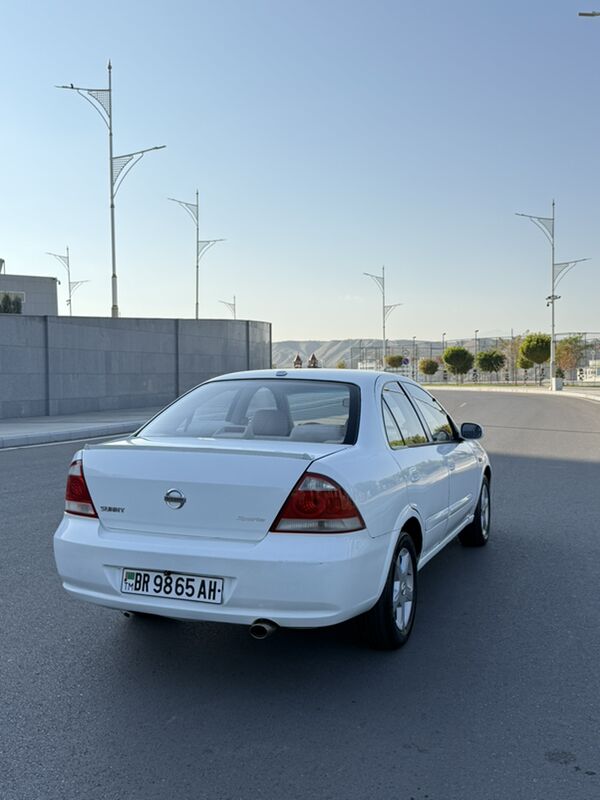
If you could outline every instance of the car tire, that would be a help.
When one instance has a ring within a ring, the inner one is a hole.
[[[480,547],[486,545],[489,539],[491,516],[490,486],[488,478],[484,476],[479,498],[474,515],[474,520],[460,532],[458,538],[462,545],[468,547]]]
[[[365,638],[373,648],[383,650],[392,650],[400,648],[408,641],[414,624],[417,596],[417,558],[413,539],[404,531],[399,537],[384,588],[378,601],[373,608],[364,614],[361,619]]]

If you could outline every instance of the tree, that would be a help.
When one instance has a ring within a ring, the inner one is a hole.
[[[347,368],[346,361],[342,359],[343,360],[338,361],[336,365],[336,368],[339,369],[345,369]]]
[[[540,332],[528,334],[524,339],[521,345],[520,354],[533,363],[539,365],[548,361],[550,357],[551,343],[551,336]]]
[[[517,357],[516,363],[516,367],[519,369],[528,370],[533,368],[534,363],[528,359],[520,352]]]
[[[521,345],[524,337],[523,335],[516,335],[506,339],[500,338],[498,341],[498,348],[504,355],[506,359],[507,368],[514,374],[516,368],[518,368],[518,362]]]
[[[387,365],[393,369],[397,369],[403,365],[403,355],[387,355],[385,359]]]
[[[476,358],[477,366],[482,372],[489,373],[498,373],[504,366],[506,362],[505,356],[497,350],[493,349],[488,351],[480,351]]]
[[[7,313],[22,314],[22,301],[20,297],[16,296],[12,300],[9,294],[5,293],[0,300],[0,313]]]
[[[576,369],[580,361],[584,356],[589,346],[586,344],[581,335],[573,335],[565,338],[556,343],[556,359],[558,367],[563,371]]]
[[[474,357],[472,353],[465,348],[460,346],[453,346],[446,349],[443,355],[443,360],[450,372],[458,377],[464,375],[472,368],[474,361]]]
[[[419,363],[419,371],[423,374],[430,376],[434,375],[438,370],[439,366],[438,362],[433,359],[427,358],[422,358]]]

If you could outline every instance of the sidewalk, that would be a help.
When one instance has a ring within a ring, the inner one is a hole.
[[[600,402],[600,387],[592,387],[566,386],[560,391],[551,392],[548,387],[540,387],[539,385],[523,386],[505,385],[501,384],[495,385],[462,384],[448,381],[447,383],[427,383],[422,386],[432,392],[440,390],[459,390],[485,392],[499,392],[536,394],[555,397],[573,397]]]
[[[107,436],[116,436],[134,431],[158,411],[159,408],[148,408],[82,413],[65,416],[17,418],[0,420],[0,449],[4,448],[57,442]]]

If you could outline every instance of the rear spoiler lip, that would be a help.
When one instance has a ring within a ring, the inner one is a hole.
[[[273,457],[311,461],[317,460],[352,447],[352,445],[332,444],[326,453],[321,450],[312,452],[277,449],[271,449],[267,450],[249,447],[223,447],[207,444],[201,444],[196,440],[190,439],[186,440],[183,436],[181,445],[154,443],[139,439],[135,444],[129,439],[98,443],[87,443],[83,449],[88,451],[95,450],[128,451],[136,450],[141,451],[178,452],[192,452],[228,455],[239,455]]]

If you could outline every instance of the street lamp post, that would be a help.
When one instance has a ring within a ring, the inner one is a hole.
[[[386,321],[390,314],[395,308],[399,307],[402,303],[386,305],[385,294],[385,268],[383,265],[381,276],[365,272],[364,275],[371,277],[378,286],[382,294],[382,368],[385,369],[386,347]]]
[[[69,307],[69,313],[72,317],[72,295],[75,290],[84,283],[89,282],[88,280],[78,281],[71,281],[70,264],[70,257],[69,248],[67,245],[66,250],[66,255],[59,254],[48,252],[46,254],[54,257],[64,266],[67,272],[68,280],[68,297],[67,304]]]
[[[600,16],[600,12],[596,11],[593,11],[589,12],[578,12],[578,16],[585,17],[596,17]]]
[[[231,302],[222,300],[218,301],[223,304],[229,309],[233,316],[234,321],[237,317],[236,312],[236,297],[237,296],[233,295],[233,302]]]
[[[418,376],[417,365],[416,342],[416,336],[413,336],[412,339],[413,343],[412,356],[412,376],[413,380],[416,380]]]
[[[224,239],[204,240],[199,240],[199,193],[196,189],[196,203],[190,203],[172,198],[167,198],[180,205],[189,215],[195,223],[196,235],[196,257],[195,268],[196,272],[195,291],[195,320],[199,319],[199,263],[202,256],[208,249],[218,242],[225,241]]]
[[[442,332],[442,348],[441,363],[443,374],[443,380],[446,380],[446,371],[444,358],[445,346],[445,342],[446,332]]]
[[[478,349],[478,335],[479,329],[475,329],[474,334],[475,334],[474,338],[475,344],[475,365],[477,361]]]
[[[564,262],[555,262],[555,201],[552,200],[552,217],[542,217],[519,213],[517,215],[530,219],[545,235],[551,246],[551,293],[546,299],[546,305],[551,307],[551,337],[550,368],[551,390],[556,390],[556,362],[555,319],[555,301],[561,298],[556,293],[556,287],[562,278],[577,264],[590,259],[581,259]]]
[[[141,159],[145,153],[165,148],[165,145],[148,148],[119,156],[113,156],[113,123],[112,100],[112,66],[110,60],[107,67],[108,71],[108,88],[90,88],[74,86],[74,84],[57,86],[56,88],[73,90],[90,103],[100,116],[108,129],[109,147],[110,222],[111,230],[111,263],[112,267],[111,282],[111,294],[112,298],[111,317],[119,317],[116,262],[115,221],[115,196],[124,179],[129,172]]]

